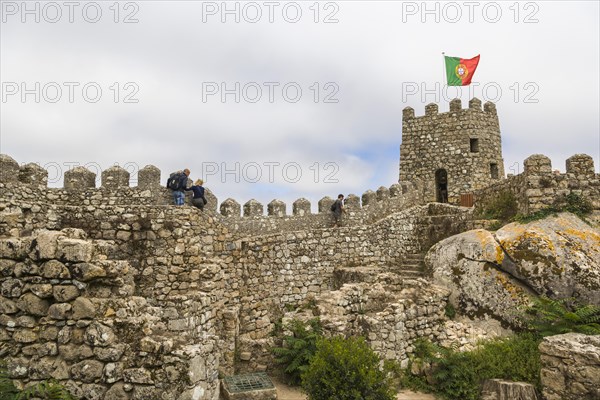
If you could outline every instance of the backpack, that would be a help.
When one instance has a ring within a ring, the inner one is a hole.
[[[167,185],[168,188],[174,191],[178,191],[182,189],[183,176],[184,176],[183,172],[179,171],[171,174],[168,180]]]
[[[331,208],[330,208],[332,212],[335,212],[337,207],[337,199],[331,206]]]

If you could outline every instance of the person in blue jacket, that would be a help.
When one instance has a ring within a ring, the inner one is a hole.
[[[186,190],[194,192],[193,193],[192,205],[202,210],[207,203],[205,196],[205,190],[202,185],[203,185],[203,179],[199,179],[195,181],[193,186]]]

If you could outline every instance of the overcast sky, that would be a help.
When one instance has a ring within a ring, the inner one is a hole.
[[[593,155],[597,171],[600,164],[599,87],[599,1],[469,2],[403,2],[398,1],[270,2],[137,1],[133,2],[26,2],[1,1],[0,76],[2,83],[0,151],[21,163],[36,162],[50,170],[51,186],[62,186],[62,173],[76,163],[97,171],[117,163],[134,173],[149,163],[161,168],[163,184],[171,171],[188,167],[193,178],[202,177],[221,202],[230,196],[241,203],[254,198],[266,204],[276,197],[290,204],[297,198],[307,197],[314,205],[324,195],[356,193],[397,182],[403,107],[410,106],[421,116],[427,103],[439,102],[441,111],[448,111],[448,101],[459,94],[465,108],[470,97],[496,102],[500,119],[506,173],[522,172],[522,161],[532,153],[543,153],[552,158],[554,168],[564,171],[564,160],[577,152]],[[446,89],[442,53],[467,59],[482,54],[472,87]]]

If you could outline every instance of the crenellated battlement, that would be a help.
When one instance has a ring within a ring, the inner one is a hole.
[[[458,98],[454,99],[449,102],[449,111],[441,113],[439,111],[439,105],[436,103],[430,103],[425,106],[425,114],[420,116],[415,116],[415,110],[410,106],[403,108],[403,121],[408,121],[417,118],[425,118],[439,115],[442,116],[455,114],[459,112],[467,113],[472,113],[476,112],[480,113],[484,113],[493,118],[497,118],[497,112],[495,104],[489,101],[484,104],[482,109],[482,103],[480,99],[474,97],[469,101],[467,109],[462,107],[462,100]]]
[[[518,212],[526,215],[553,205],[556,200],[571,193],[581,195],[590,201],[594,210],[600,210],[600,174],[596,174],[593,158],[585,154],[576,154],[568,158],[565,162],[566,172],[561,173],[553,168],[550,158],[541,154],[533,154],[523,161],[524,171],[516,175],[511,175],[507,178],[495,184],[475,192],[475,200],[476,212],[480,213],[502,192],[511,192],[517,201],[518,207]]]
[[[8,155],[0,155],[0,188],[8,188],[13,184],[27,189],[14,191],[9,197],[20,201],[77,206],[127,205],[166,206],[172,204],[171,192],[161,184],[161,171],[150,164],[139,171],[137,186],[129,187],[130,173],[117,165],[101,172],[101,186],[96,188],[96,174],[83,167],[77,167],[64,173],[64,188],[47,188],[48,172],[36,164],[20,165]],[[484,188],[475,191],[476,206],[480,208],[499,190],[511,190],[518,199],[520,212],[529,213],[550,205],[556,196],[574,191],[585,194],[594,201],[594,209],[600,209],[598,176],[595,172],[593,158],[584,154],[577,154],[566,160],[566,173],[558,174],[553,170],[550,158],[536,153],[525,160],[523,173],[500,180]],[[286,203],[278,199],[273,200],[265,206],[253,198],[242,204],[234,199],[229,198],[219,204],[217,197],[207,188],[206,195],[208,202],[205,210],[216,215],[224,224],[232,226],[241,234],[255,235],[330,227],[332,217],[330,207],[335,200],[327,195],[317,202],[317,213],[312,212],[310,201],[303,197],[293,202],[289,215]],[[430,188],[422,181],[415,178],[414,182],[403,181],[389,186],[365,191],[362,195],[350,194],[345,199],[346,213],[344,217],[344,225],[357,226],[372,222],[398,211],[427,202]],[[480,110],[477,98],[470,103]],[[192,194],[188,194],[188,204]]]
[[[35,164],[27,164],[22,166],[9,156],[1,154],[0,163],[3,172],[0,176],[0,188],[9,189],[12,185],[25,189],[11,191],[10,197],[16,200],[73,206],[128,205],[165,206],[172,204],[171,191],[161,184],[161,171],[153,165],[146,166],[138,172],[137,186],[130,186],[130,173],[119,165],[111,167],[101,172],[100,186],[96,188],[96,174],[88,169],[80,166],[65,172],[63,188],[51,188],[47,186],[49,172]],[[217,197],[208,189],[206,189],[207,204],[204,210],[213,213],[225,223],[235,226],[237,231],[254,234],[307,229],[316,229],[330,226],[331,213],[330,208],[335,200],[327,195],[317,202],[317,212],[313,213],[310,201],[305,198],[298,199],[292,203],[290,215],[287,210],[287,204],[279,199],[275,199],[265,206],[253,198],[242,204],[234,199],[228,198],[219,204]],[[411,206],[423,203],[423,189],[418,181],[395,183],[388,188],[383,186],[375,190],[367,190],[360,196],[353,194],[348,195],[345,200],[346,211],[345,224],[356,225],[382,218],[390,214]],[[187,204],[191,199],[191,193],[187,193]]]

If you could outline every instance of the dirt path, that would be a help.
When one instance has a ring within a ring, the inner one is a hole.
[[[299,389],[295,387],[291,387],[280,381],[275,378],[271,377],[276,387],[278,396],[278,400],[306,400],[307,398]],[[397,400],[435,400],[435,397],[429,394],[420,393],[416,393],[411,391],[402,391],[398,393]]]

